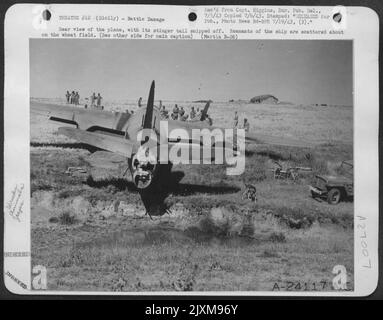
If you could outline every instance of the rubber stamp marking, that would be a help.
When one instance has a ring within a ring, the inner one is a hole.
[[[14,258],[23,257],[30,257],[30,252],[26,251],[24,252],[4,252],[4,258],[11,258],[16,257]]]
[[[8,271],[6,272],[6,276],[8,276],[9,277],[21,287],[24,289],[27,289],[27,285],[20,280]]]

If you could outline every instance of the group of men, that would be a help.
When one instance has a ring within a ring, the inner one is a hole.
[[[163,119],[167,119],[171,118],[173,120],[187,121],[188,120],[193,121],[197,121],[201,119],[202,113],[198,107],[196,110],[194,106],[192,106],[189,114],[186,113],[185,109],[181,106],[179,107],[176,103],[172,111],[172,112],[169,116],[169,112],[166,108],[162,103],[162,100],[160,100],[159,103],[160,114]],[[138,101],[138,107],[140,107],[144,104],[141,96]],[[210,115],[206,115],[206,119],[212,126],[212,119],[208,116]]]
[[[181,106],[179,107],[176,103],[170,115],[171,120],[189,121],[197,121],[201,120],[202,115],[202,111],[198,108],[197,107],[197,111],[194,106],[192,106],[189,114],[186,113],[185,109]],[[167,111],[164,105],[163,107],[161,101],[160,104],[160,113],[162,118],[167,119],[169,118],[169,114],[168,109]],[[211,126],[212,124],[212,120],[208,114],[206,116],[206,120]]]
[[[182,106],[179,107],[176,103],[169,117],[169,112],[163,104],[162,106],[162,102],[160,99],[159,104],[160,114],[163,119],[167,119],[171,118],[173,120],[188,121],[186,120],[193,121],[199,121],[202,115],[202,111],[197,107],[197,110],[193,105],[188,115],[185,110]],[[239,118],[238,113],[236,110],[234,116],[233,128],[244,128],[245,132],[249,132],[250,126],[247,118],[244,118],[243,124],[241,127],[239,124]],[[213,125],[213,122],[210,116],[207,114],[205,120],[210,124],[208,125]],[[142,105],[142,97],[140,97],[138,101],[138,106],[141,107]]]
[[[71,94],[69,91],[67,91],[65,97],[66,95],[66,100],[67,104],[70,104],[79,105],[80,97],[79,93],[74,91],[73,90]]]
[[[186,121],[189,117],[189,115],[187,114],[182,106],[180,108],[176,103],[175,105],[170,116],[172,118],[170,119],[177,120]],[[164,118],[169,118],[168,111],[166,110],[164,105],[161,110],[161,113],[166,117]],[[194,115],[192,112],[194,109],[194,107],[192,107],[192,111],[190,113],[190,120],[195,118],[196,116],[194,111]]]
[[[66,102],[69,104],[79,105],[80,103],[80,96],[78,92],[72,91],[72,93],[71,93],[68,91],[67,91],[65,96],[66,98]],[[94,92],[90,97],[90,106],[93,107],[98,106],[96,107],[101,107],[102,97],[99,92],[97,96]],[[87,104],[85,104],[85,108],[87,108]]]

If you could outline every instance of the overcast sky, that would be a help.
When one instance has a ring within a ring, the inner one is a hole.
[[[31,97],[62,98],[67,90],[79,91],[81,98],[88,97],[93,92],[100,92],[106,100],[137,99],[141,96],[147,98],[151,81],[156,80],[156,100],[188,100],[211,99],[215,101],[226,101],[230,99],[249,99],[255,95],[272,94],[281,100],[299,103],[320,103],[352,105],[352,41],[344,41],[260,40],[215,41],[201,40],[99,40],[35,39],[30,41],[30,63]]]

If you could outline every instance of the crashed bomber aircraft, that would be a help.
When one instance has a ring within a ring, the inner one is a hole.
[[[203,121],[197,122],[161,119],[160,112],[154,105],[154,98],[155,84],[153,80],[150,90],[146,108],[142,107],[134,114],[85,109],[74,107],[65,107],[47,103],[31,102],[31,112],[47,116],[51,120],[67,124],[73,126],[59,127],[58,132],[70,138],[86,144],[118,154],[128,158],[129,167],[136,187],[141,190],[148,189],[156,181],[160,171],[165,168],[169,169],[172,162],[170,158],[168,164],[160,163],[158,156],[151,151],[153,146],[158,147],[165,146],[169,151],[172,146],[176,145],[179,150],[186,148],[190,151],[195,148],[199,148],[198,156],[205,155],[203,150],[207,148],[216,152],[220,149],[230,148],[233,152],[233,144],[225,141],[208,145],[204,144],[204,140],[194,141],[190,138],[187,142],[179,137],[175,139],[168,136],[160,135],[160,121],[167,121],[168,132],[178,129],[183,129],[190,133],[188,137],[192,137],[192,130],[207,128],[211,130],[216,128]],[[308,143],[297,140],[258,135],[254,136],[246,135],[245,141],[248,142],[287,146],[310,147]],[[190,160],[195,156],[196,152],[189,152]],[[207,112],[208,104],[203,112]]]

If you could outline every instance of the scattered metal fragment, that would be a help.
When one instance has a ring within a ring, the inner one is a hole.
[[[276,166],[272,169],[270,169],[274,174],[274,179],[279,179],[283,180],[288,179],[297,180],[299,177],[299,172],[302,171],[312,171],[312,168],[308,167],[291,167],[283,168],[283,167],[278,161],[274,161],[274,162]]]

